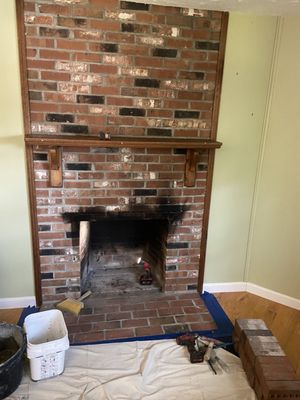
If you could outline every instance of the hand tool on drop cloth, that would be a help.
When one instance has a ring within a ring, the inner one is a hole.
[[[67,311],[77,316],[80,312],[83,307],[84,307],[84,303],[81,301],[91,295],[91,291],[87,291],[81,296],[78,299],[68,298],[56,304],[56,308],[62,311]]]
[[[213,365],[213,363],[211,359],[211,355],[213,350],[214,344],[213,342],[209,342],[208,346],[207,347],[206,351],[204,355],[204,361],[206,361],[214,373],[215,374],[217,375],[217,372]]]

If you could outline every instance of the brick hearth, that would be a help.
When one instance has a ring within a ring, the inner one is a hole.
[[[80,343],[114,339],[138,337],[195,331],[199,331],[216,329],[217,327],[202,300],[197,293],[192,293],[169,295],[163,293],[149,294],[145,293],[138,296],[133,295],[119,296],[102,296],[100,299],[97,295],[85,300],[85,306],[78,318],[66,313],[64,315],[67,325],[71,343]]]

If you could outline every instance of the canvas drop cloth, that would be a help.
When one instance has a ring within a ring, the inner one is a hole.
[[[66,352],[65,369],[64,373],[60,376],[37,382],[32,382],[26,373],[20,386],[8,399],[15,400],[63,400],[67,399],[78,400],[198,400],[256,400],[255,394],[248,384],[239,359],[230,353],[222,349],[217,350],[218,355],[227,363],[230,368],[229,372],[215,376],[206,363],[190,364],[188,350],[176,344],[175,340],[168,340],[124,342],[111,344],[85,345],[71,348]]]

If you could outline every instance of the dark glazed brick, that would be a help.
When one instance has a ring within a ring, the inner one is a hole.
[[[134,196],[156,196],[157,194],[157,190],[153,189],[135,189],[134,192]]]
[[[49,273],[50,272],[46,273],[41,273],[41,277],[42,281],[44,279],[53,279],[53,273]]]
[[[155,48],[152,53],[153,56],[157,57],[161,57],[176,58],[177,54],[177,50],[175,49],[169,49],[159,48]]]
[[[152,128],[148,128],[147,131],[147,135],[150,136],[164,136],[168,137],[172,135],[172,130],[170,129]]]
[[[149,33],[150,29],[150,26],[146,25],[127,23],[122,23],[121,27],[122,31],[122,32],[135,33]]]
[[[79,231],[72,231],[70,232],[66,232],[66,238],[79,238]]]
[[[159,88],[160,84],[160,81],[155,79],[140,78],[136,78],[135,81],[134,85],[138,87],[146,87]]]
[[[38,231],[44,232],[42,231],[50,231],[51,229],[51,225],[39,225],[38,227]]]
[[[40,92],[31,91],[30,90],[29,95],[30,100],[36,101],[38,100],[42,100],[42,93]]]
[[[122,27],[122,32],[129,32],[131,33],[135,31],[134,28],[134,24],[128,24],[122,23],[121,29]]]
[[[66,169],[69,170],[91,170],[91,164],[85,163],[67,163],[66,165]]]
[[[175,115],[174,113],[175,118],[195,118],[195,119],[199,118],[200,112],[198,111],[191,111],[179,110],[175,110]]]
[[[197,41],[195,44],[195,48],[198,49],[212,51],[217,51],[219,48],[219,43],[217,42],[198,41]]]
[[[189,247],[189,243],[185,242],[170,242],[172,243],[168,243],[167,246],[168,249],[174,249],[187,248]]]
[[[203,80],[204,78],[204,72],[196,71],[180,71],[179,74],[179,78],[191,80]]]
[[[69,33],[70,33],[68,29],[54,29],[45,27],[41,27],[40,26],[39,31],[40,36],[51,37],[60,37],[65,38],[69,37]]]
[[[166,271],[173,271],[177,270],[177,265],[166,265],[165,268]]]
[[[88,126],[84,125],[62,125],[62,132],[67,133],[75,133],[88,134]]]
[[[187,288],[189,290],[197,290],[197,285],[195,284],[193,285],[188,285]]]
[[[42,256],[59,255],[64,255],[65,253],[65,249],[41,249],[39,253],[41,257]]]
[[[120,108],[119,113],[119,115],[130,116],[145,116],[145,109],[133,108]]]
[[[48,159],[48,154],[46,153],[34,153],[33,157],[35,161],[47,161]]]
[[[74,116],[71,114],[53,114],[51,113],[46,115],[46,121],[57,122],[70,122],[70,123],[74,122]]]
[[[188,207],[185,205],[160,205],[159,207],[159,211],[163,213],[180,213],[188,210]]]
[[[118,52],[118,45],[113,43],[104,43],[100,45],[100,48],[102,52],[114,52],[112,53]]]
[[[83,95],[77,95],[77,103],[92,104],[102,104],[104,103],[105,97],[103,96]]]
[[[173,154],[178,155],[183,155],[187,153],[187,150],[185,149],[173,149]]]
[[[149,6],[148,4],[140,3],[133,2],[121,1],[121,9],[136,10],[142,10],[146,11],[149,10]]]
[[[200,171],[206,171],[207,169],[207,164],[199,163],[197,166],[197,170]]]

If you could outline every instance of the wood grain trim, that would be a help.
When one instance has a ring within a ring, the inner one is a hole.
[[[40,273],[40,267],[39,246],[37,217],[36,210],[35,185],[33,163],[33,151],[32,146],[26,146],[27,185],[28,185],[29,200],[30,204],[31,226],[32,250],[33,258],[35,293],[37,307],[42,304],[41,284]],[[24,14],[24,4],[23,0],[15,0],[16,10],[19,56],[19,62],[21,86],[24,134],[25,138],[30,135],[31,129],[28,82],[27,77],[26,48],[25,37]]]
[[[120,147],[143,148],[171,148],[194,149],[204,149],[219,148],[222,146],[222,142],[213,141],[209,139],[195,139],[169,138],[165,139],[161,138],[129,137],[115,136],[108,140],[101,140],[95,136],[69,135],[70,136],[62,135],[32,135],[25,137],[25,142],[30,145],[43,147],[47,146],[52,147],[62,146],[66,147],[69,146],[73,148],[76,147],[97,147],[101,148],[106,147],[116,148]]]
[[[208,225],[210,208],[212,187],[215,152],[213,148],[209,153],[208,158],[208,167],[206,185],[206,193],[204,203],[201,240],[200,247],[200,257],[199,264],[198,283],[197,290],[202,293],[203,287],[205,266],[207,243]],[[218,59],[217,66],[217,72],[213,110],[211,134],[211,140],[216,141],[221,94],[221,90],[223,75],[226,42],[228,23],[229,13],[223,12],[221,20],[221,28]]]
[[[219,49],[217,66],[216,75],[216,81],[214,97],[212,121],[211,134],[211,140],[216,140],[218,124],[219,114],[221,95],[221,89],[222,85],[224,64],[227,33],[228,25],[229,13],[225,12],[222,14],[221,25],[221,29],[219,45]]]

